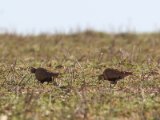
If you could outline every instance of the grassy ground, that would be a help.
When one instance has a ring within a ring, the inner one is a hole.
[[[129,33],[125,34],[108,34],[90,31],[86,31],[86,32],[68,35],[61,34],[53,35],[25,36],[17,36],[13,34],[1,34],[0,37],[0,111],[0,118],[6,118],[14,120],[33,120],[31,119],[40,120],[48,119],[61,120],[79,120],[83,119],[92,120],[160,120],[160,40],[160,33],[140,34],[133,34]],[[112,89],[109,88],[109,81],[99,81],[97,77],[107,67],[123,70],[132,71],[134,75],[128,77],[121,81]],[[63,74],[58,78],[56,80],[60,87],[54,86],[52,83],[48,84],[47,83],[41,84],[36,81],[34,76],[29,71],[29,66],[38,67],[43,67],[52,71],[60,72]]]

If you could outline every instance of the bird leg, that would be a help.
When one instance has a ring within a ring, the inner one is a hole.
[[[110,81],[110,89],[115,87],[115,86],[117,83],[117,81]],[[113,87],[112,85],[113,83]]]
[[[110,84],[110,90],[112,87],[110,82]]]
[[[53,80],[53,84],[54,86],[58,86],[57,82]]]

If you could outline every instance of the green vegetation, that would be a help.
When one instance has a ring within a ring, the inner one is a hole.
[[[71,34],[70,35],[60,34],[50,35],[44,34],[36,36],[23,36],[11,34],[1,34],[0,37],[0,111],[0,117],[15,120],[44,120],[48,119],[61,120],[79,120],[83,119],[94,120],[156,120],[160,119],[160,38],[160,33],[140,34],[130,33],[112,34],[90,31],[84,31],[86,32]],[[107,67],[123,70],[132,71],[135,75],[127,77],[123,80],[119,81],[117,85],[112,89],[109,88],[109,81],[99,81],[97,77]],[[30,66],[37,67],[43,67],[49,70],[64,73],[56,80],[60,87],[55,86],[51,83],[47,84],[48,83],[41,84],[35,80],[35,76],[30,73],[29,68]]]

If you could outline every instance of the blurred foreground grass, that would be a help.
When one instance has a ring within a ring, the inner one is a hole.
[[[59,120],[82,120],[80,119],[97,120],[156,120],[160,120],[160,41],[160,33],[140,34],[128,33],[116,34],[112,34],[90,31],[84,31],[86,32],[72,34],[68,35],[62,34],[51,35],[43,34],[36,36],[23,36],[11,34],[1,34],[0,37],[0,112],[0,118],[6,118],[16,120],[20,120],[24,119],[29,120],[33,119],[38,120],[50,119]],[[117,68],[115,69],[133,71],[134,75],[127,78],[121,81],[112,89],[109,88],[109,81],[98,81],[97,77],[106,67]],[[63,73],[63,75],[56,79],[57,83],[62,87],[57,87],[52,84],[41,84],[36,81],[34,75],[30,74],[29,69],[30,66],[39,67],[43,67],[49,70]]]

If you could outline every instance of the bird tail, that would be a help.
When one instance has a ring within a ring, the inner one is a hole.
[[[133,75],[133,72],[124,72],[123,74],[124,76]]]
[[[57,77],[61,75],[61,73],[52,73],[51,74],[53,77]]]

